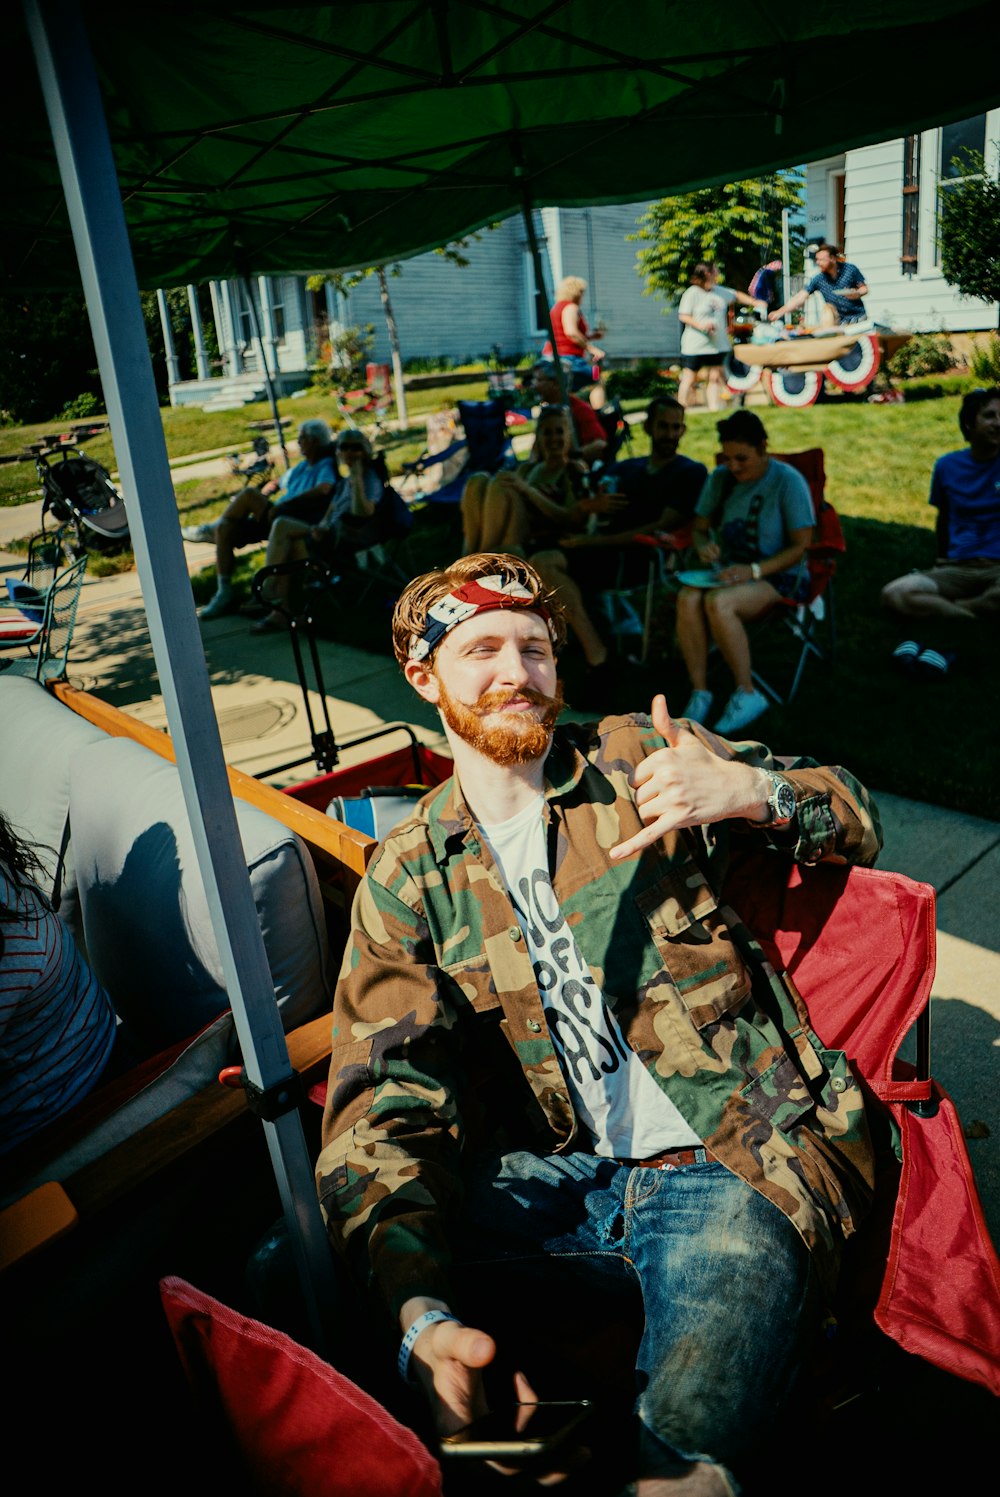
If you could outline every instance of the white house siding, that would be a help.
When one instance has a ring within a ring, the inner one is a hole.
[[[589,322],[604,321],[607,331],[601,342],[610,358],[675,358],[679,352],[680,330],[675,307],[669,307],[659,298],[644,296],[644,283],[636,271],[637,244],[626,241],[647,204],[639,203],[591,208],[558,210],[562,256],[562,274],[578,274],[589,283],[583,307]]]
[[[918,265],[914,274],[903,274],[902,262],[904,142],[901,138],[853,151],[812,164],[807,170],[807,229],[810,239],[835,238],[833,177],[840,171],[845,173],[845,254],[860,268],[871,290],[865,304],[872,317],[895,328],[917,332],[986,330],[997,327],[997,306],[961,296],[945,282],[937,262],[936,215],[941,130],[932,128],[921,135]],[[1000,110],[991,110],[986,119],[987,170],[997,172],[997,140],[1000,135]]]
[[[509,220],[462,251],[470,263],[462,268],[433,252],[402,262],[399,276],[388,276],[388,288],[397,325],[402,358],[444,356],[460,361],[482,359],[496,343],[506,355],[515,355],[529,347],[520,241],[524,233],[518,221]],[[376,362],[388,362],[390,351],[376,277],[371,277],[348,293],[342,317],[348,325],[374,325]]]
[[[458,360],[481,358],[496,344],[506,356],[540,350],[545,334],[534,326],[531,263],[522,219],[510,218],[464,250],[470,264],[460,268],[433,252],[402,263],[400,276],[388,280],[403,359],[442,355]],[[535,214],[549,293],[562,275],[577,274],[589,282],[583,311],[592,323],[602,317],[609,329],[602,345],[613,358],[676,356],[680,341],[676,313],[663,314],[663,303],[642,295],[642,284],[635,270],[635,246],[625,241],[645,205],[635,204],[583,209],[543,209]],[[349,293],[343,318],[349,323],[374,325],[376,361],[388,361],[390,351],[376,283],[372,277]]]

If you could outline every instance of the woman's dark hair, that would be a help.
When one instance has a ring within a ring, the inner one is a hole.
[[[0,811],[0,863],[17,887],[45,881],[47,875],[33,846],[18,835],[5,815]]]
[[[700,285],[704,285],[714,272],[716,268],[714,262],[699,262],[694,265],[689,277],[691,284]]]
[[[720,442],[737,442],[759,448],[766,444],[767,440],[766,430],[760,418],[753,413],[745,410],[740,410],[716,424]]]
[[[33,847],[17,835],[7,818],[0,811],[0,863],[17,889],[46,878],[45,872]],[[15,908],[9,907],[0,899],[0,958],[4,954],[5,941],[2,928],[3,919],[13,916],[17,919],[22,919],[21,913]]]
[[[971,442],[976,420],[984,407],[994,401],[1000,401],[1000,387],[984,388],[976,389],[965,396],[961,404],[958,420],[963,436]]]

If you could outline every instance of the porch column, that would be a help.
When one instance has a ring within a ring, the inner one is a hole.
[[[156,294],[164,344],[171,404],[173,404],[173,388],[180,380],[179,364],[174,343],[169,309],[164,290],[158,287]]]
[[[230,377],[237,377],[242,371],[242,366],[236,331],[236,317],[234,311],[231,282],[222,280],[219,284],[223,314],[225,337],[224,357],[226,374]]]
[[[272,292],[270,278],[262,275],[258,277],[258,285],[262,316],[262,329],[264,345],[269,354],[271,371],[275,376],[279,372],[278,351],[278,340],[274,323],[274,316]]]
[[[210,378],[210,373],[207,355],[205,347],[197,287],[193,284],[188,284],[187,289],[188,299],[195,349],[197,377],[204,380]]]

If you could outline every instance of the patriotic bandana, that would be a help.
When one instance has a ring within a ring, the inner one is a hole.
[[[422,636],[410,636],[409,659],[418,661],[426,659],[448,633],[460,623],[480,613],[507,608],[531,608],[547,622],[554,644],[555,636],[548,612],[524,585],[515,579],[505,579],[502,574],[493,574],[463,584],[439,600],[429,608]]]

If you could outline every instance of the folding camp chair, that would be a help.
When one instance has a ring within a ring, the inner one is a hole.
[[[958,1115],[948,1095],[931,1078],[928,1004],[935,968],[934,889],[892,872],[832,864],[793,866],[765,853],[733,866],[723,891],[777,972],[782,970],[806,1004],[813,1029],[826,1047],[844,1050],[865,1087],[889,1109],[901,1133],[902,1164],[888,1242],[869,1243],[869,1253],[877,1258],[875,1325],[907,1351],[952,1374],[1000,1394],[1000,1264],[988,1235]],[[915,1067],[896,1058],[900,1045],[914,1024],[918,1025]]]
[[[802,562],[808,577],[808,588],[805,598],[798,602],[783,599],[777,602],[753,632],[777,619],[789,631],[799,648],[791,681],[783,695],[755,669],[752,677],[763,692],[779,705],[785,705],[794,699],[810,656],[833,665],[836,643],[836,620],[833,582],[839,558],[844,554],[846,547],[839,517],[825,495],[825,470],[822,448],[812,448],[798,453],[774,454],[775,459],[795,468],[805,478],[810,490],[815,514],[814,538]]]
[[[617,649],[628,651],[629,641],[641,640],[638,660],[644,664],[648,656],[657,600],[668,588],[680,558],[691,544],[691,528],[689,524],[677,531],[638,535],[616,553],[610,551],[611,566],[617,566],[617,575],[613,586],[600,590],[599,602]],[[635,581],[637,547],[646,559],[645,576]]]
[[[24,650],[22,657],[0,659],[0,671],[31,677],[41,682],[64,677],[84,575],[88,560],[86,553],[60,572],[55,570],[61,550],[58,536],[34,537],[29,553],[29,561],[25,577],[8,589],[10,600],[7,606],[0,606],[0,651]]]
[[[508,432],[506,418],[507,408],[503,400],[495,399],[478,402],[457,402],[457,408],[464,435],[442,451],[432,454],[426,450],[415,462],[403,465],[403,473],[420,481],[415,498],[430,505],[458,505],[468,477],[474,472],[496,473],[502,468],[516,467],[516,459]],[[463,452],[464,456],[461,470],[446,483],[437,488],[422,482],[425,474]]]

